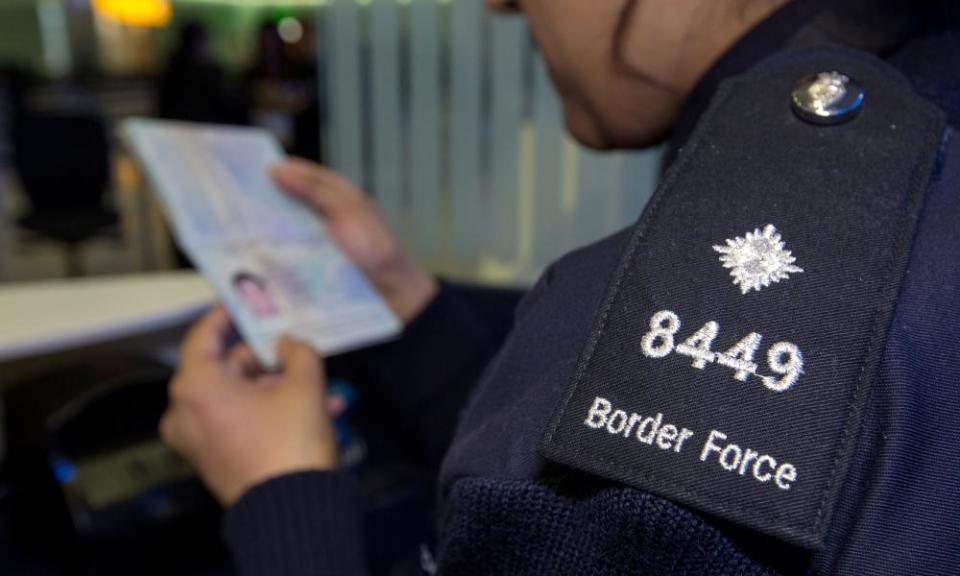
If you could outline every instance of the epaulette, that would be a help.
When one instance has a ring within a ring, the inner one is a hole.
[[[942,112],[918,95],[898,72],[873,56],[845,49],[817,48],[779,54],[746,74],[725,82],[638,222],[609,286],[569,387],[540,443],[546,459],[677,501],[702,512],[803,547],[818,547],[830,522],[860,428],[862,410],[877,372],[920,211],[945,130]]]

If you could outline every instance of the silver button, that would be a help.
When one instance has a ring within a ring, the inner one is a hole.
[[[794,112],[805,121],[817,124],[837,124],[853,119],[861,108],[864,97],[864,88],[857,82],[844,74],[834,71],[820,73],[803,78],[795,86],[792,93],[792,104]]]

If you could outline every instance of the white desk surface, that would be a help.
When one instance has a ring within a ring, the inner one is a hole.
[[[73,280],[63,280],[0,285],[0,363],[108,342],[171,328],[189,322],[215,301],[214,293],[202,276],[192,272],[174,272]]]

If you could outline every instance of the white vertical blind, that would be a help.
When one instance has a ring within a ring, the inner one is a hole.
[[[611,212],[615,212],[620,192],[616,186],[619,182],[617,167],[619,157],[586,150],[579,154],[579,176],[573,222],[573,243],[577,246],[585,245],[596,240],[609,230],[616,229],[618,222],[611,221]]]
[[[444,248],[440,233],[444,223],[441,217],[440,154],[440,119],[442,114],[440,92],[440,41],[439,4],[433,1],[415,0],[409,4],[410,20],[409,56],[410,68],[410,139],[407,145],[409,149],[411,174],[410,182],[413,228],[413,248],[416,254],[428,262],[436,262]]]
[[[372,129],[370,139],[372,158],[370,189],[376,192],[376,199],[392,228],[403,235],[403,170],[404,154],[401,98],[401,59],[398,47],[400,43],[400,29],[399,8],[395,2],[374,2],[370,7],[370,36]]]
[[[438,271],[471,279],[504,282],[529,282],[551,261],[571,249],[610,234],[636,219],[654,190],[659,170],[659,152],[603,154],[579,148],[564,131],[561,106],[541,60],[534,52],[523,19],[489,17],[478,0],[332,0],[320,8],[326,33],[321,54],[327,69],[329,164],[366,188],[378,200],[389,221],[409,243],[417,258]]]
[[[533,259],[537,262],[546,262],[557,256],[558,249],[565,250],[572,246],[572,213],[562,211],[563,191],[563,157],[565,133],[561,118],[561,104],[551,84],[542,60],[537,58],[534,69],[533,120],[534,124],[536,156],[534,233]]]
[[[324,20],[324,33],[327,43],[326,49],[320,53],[326,60],[326,68],[329,72],[328,90],[329,130],[329,163],[353,182],[361,186],[366,185],[363,162],[363,131],[362,114],[368,113],[362,109],[361,86],[361,50],[358,13],[360,8],[354,1],[340,0],[331,4]]]
[[[450,117],[451,170],[450,175],[452,260],[464,268],[475,267],[484,244],[482,232],[485,228],[480,215],[483,204],[482,143],[482,82],[483,62],[482,39],[485,22],[484,8],[481,2],[453,1],[451,8],[450,61]]]
[[[517,255],[518,217],[520,197],[519,191],[521,122],[523,118],[524,76],[524,63],[526,59],[525,42],[527,38],[522,20],[515,18],[497,18],[492,21],[491,40],[491,70],[492,94],[488,121],[492,128],[491,154],[492,168],[491,188],[487,197],[487,208],[483,213],[488,220],[488,230],[487,244],[494,258],[507,263]]]

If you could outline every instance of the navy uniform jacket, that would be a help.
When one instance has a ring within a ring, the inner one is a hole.
[[[960,561],[960,208],[960,142],[949,127],[960,125],[960,43],[938,24],[912,29],[894,10],[863,27],[805,4],[790,4],[741,40],[700,82],[675,130],[664,183],[635,226],[556,261],[517,306],[514,296],[448,285],[398,342],[364,352],[358,359],[404,421],[414,426],[439,475],[436,560],[441,574],[956,574]],[[345,473],[306,472],[273,479],[251,490],[226,514],[225,537],[243,574],[359,574],[363,569],[352,483]],[[816,126],[790,112],[790,86],[806,72],[847,73],[865,85],[860,116],[840,126]],[[736,260],[752,249],[772,255],[767,261]],[[767,275],[750,276],[760,261]]]

